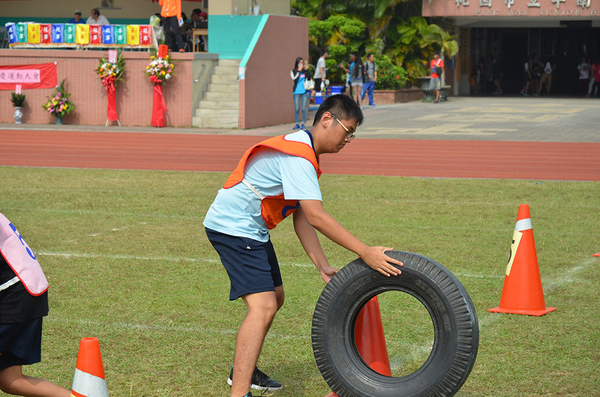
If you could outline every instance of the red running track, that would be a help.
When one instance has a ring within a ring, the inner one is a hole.
[[[323,173],[450,178],[489,178],[545,180],[600,181],[600,143],[524,142],[432,140],[361,139],[355,140],[339,153],[325,155],[321,158]],[[247,148],[267,137],[260,136],[203,135],[148,133],[0,130],[2,153],[0,165],[13,166],[120,169],[203,171],[232,171]]]

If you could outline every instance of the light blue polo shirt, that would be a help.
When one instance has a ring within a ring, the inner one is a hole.
[[[295,200],[322,200],[317,174],[311,162],[304,158],[286,154],[270,148],[262,148],[250,157],[245,167],[245,179],[264,196],[276,196],[283,193],[286,199]],[[204,226],[218,232],[234,236],[245,237],[264,242],[268,241],[269,235],[267,226],[261,215],[261,199],[242,182],[228,189],[220,189],[203,222]],[[311,140],[307,132],[302,130],[287,135],[286,139],[305,143],[312,146]]]

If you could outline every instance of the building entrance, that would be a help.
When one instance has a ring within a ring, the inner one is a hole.
[[[533,60],[536,54],[542,74],[544,65],[548,59],[555,64],[555,70],[552,77],[551,95],[578,95],[579,80],[578,67],[584,57],[596,64],[600,64],[600,28],[592,28],[590,22],[582,21],[565,23],[565,27],[555,28],[472,28],[471,35],[471,56],[473,68],[478,67],[489,56],[493,56],[500,62],[502,73],[502,85],[504,92],[514,94],[519,92],[524,85],[524,64],[529,60]]]

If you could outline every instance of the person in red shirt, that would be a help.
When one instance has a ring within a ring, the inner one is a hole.
[[[593,70],[594,85],[593,86],[592,93],[596,98],[600,96],[600,61],[597,61]]]
[[[435,93],[436,97],[434,104],[439,102],[441,85],[441,77],[444,71],[444,63],[442,59],[441,60],[440,55],[437,51],[434,55],[434,59],[430,62],[431,77],[429,89]]]

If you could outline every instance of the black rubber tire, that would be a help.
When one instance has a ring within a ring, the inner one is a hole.
[[[398,251],[390,251],[385,254],[404,263],[401,276],[386,277],[367,266],[360,258],[341,269],[326,286],[317,303],[312,321],[312,344],[317,365],[326,382],[339,397],[452,396],[462,387],[475,363],[479,341],[479,326],[474,306],[466,290],[459,280],[440,264],[426,257],[413,253]],[[373,371],[362,359],[355,344],[354,330],[357,317],[363,307],[371,298],[387,291],[399,291],[407,293],[419,300],[427,309],[431,317],[434,330],[434,339],[431,353],[423,365],[413,373],[400,377],[388,377]]]

